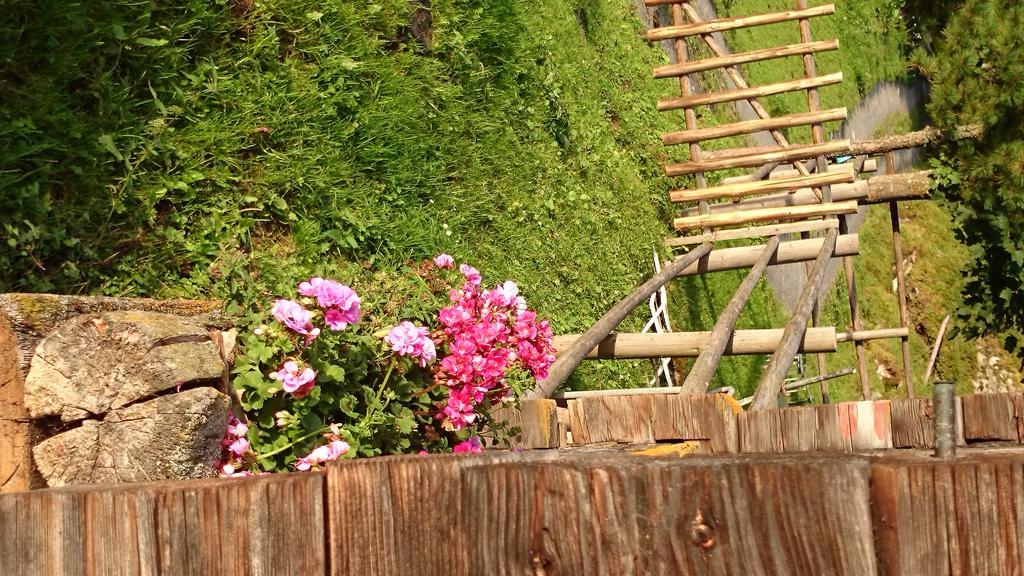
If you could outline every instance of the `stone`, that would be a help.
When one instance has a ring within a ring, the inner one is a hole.
[[[58,415],[65,422],[93,418],[167,390],[191,383],[219,381],[224,373],[224,364],[219,347],[200,320],[162,313],[142,311],[114,311],[81,315],[66,322],[42,340],[36,348],[25,383],[24,405],[32,419]]]
[[[210,387],[201,387],[159,397],[111,411],[101,420],[84,420],[79,426],[58,434],[36,445],[32,450],[36,468],[48,486],[53,487],[75,484],[136,482],[142,481],[206,477],[215,475],[230,402],[227,396]]]

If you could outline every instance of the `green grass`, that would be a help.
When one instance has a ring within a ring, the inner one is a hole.
[[[512,277],[560,333],[582,331],[650,273],[651,250],[670,229],[666,190],[676,184],[661,176],[661,162],[686,156],[685,147],[663,148],[656,135],[681,127],[681,114],[656,114],[653,102],[672,93],[674,82],[650,79],[650,69],[668,58],[642,40],[642,27],[624,0],[539,0],[528,5],[506,1],[436,0],[431,3],[432,43],[423,47],[409,28],[414,6],[406,0],[382,0],[372,3],[283,0],[217,2],[139,3],[127,0],[93,3],[20,0],[10,3],[0,29],[0,237],[8,249],[0,254],[0,289],[132,296],[225,298],[235,311],[253,311],[310,274],[328,274],[350,282],[366,295],[370,313],[389,313],[410,289],[401,277],[407,263],[445,250],[478,266],[490,282]],[[819,71],[845,70],[847,85],[822,92],[825,106],[852,105],[873,80],[902,74],[901,29],[870,2],[839,2],[839,16],[813,21],[816,39],[840,34],[843,54],[819,56]],[[746,272],[738,271],[673,282],[670,296],[675,330],[708,330]],[[650,378],[646,362],[587,363],[570,384],[578,388],[636,386]],[[741,327],[781,326],[784,317],[763,281],[740,318]],[[764,357],[726,359],[716,381],[749,392]],[[788,33],[774,27],[730,36],[735,51],[794,41],[795,23]],[[802,76],[797,58],[751,68],[751,85]],[[722,16],[792,8],[779,2],[727,1]],[[735,119],[728,107],[700,111],[702,126]],[[804,106],[795,94],[770,105],[773,114]],[[622,327],[636,330],[642,323],[643,309]],[[714,147],[743,145],[735,139],[716,142]],[[720,80],[705,74],[707,88]]]

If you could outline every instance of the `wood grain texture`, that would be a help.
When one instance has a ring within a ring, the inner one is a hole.
[[[916,455],[888,455],[873,465],[871,476],[871,498],[880,574],[912,576],[980,575],[1019,575],[1024,562],[1024,469],[1024,453],[995,453],[964,456],[953,461],[944,461]]]
[[[634,444],[654,443],[655,439],[654,432],[654,395],[634,395],[626,396],[577,398],[568,401],[570,413],[570,427],[574,444],[589,444],[607,442]]]
[[[752,453],[790,453],[811,451],[822,452],[853,452],[870,451],[892,448],[893,438],[888,401],[864,401],[802,407],[792,407],[745,412],[739,415],[737,422],[740,451]]]
[[[559,448],[560,442],[556,401],[549,399],[522,399],[517,407],[514,403],[509,403],[495,410],[491,415],[493,421],[502,422],[507,426],[509,431],[513,428],[518,428],[521,432],[514,436],[508,436],[511,448],[534,449]]]
[[[17,526],[0,540],[0,574],[9,575],[97,575],[314,574],[324,572],[324,537],[323,474],[313,473],[242,479],[162,482],[120,486],[83,486],[27,492],[0,496],[0,527]]]
[[[735,400],[724,394],[707,394],[692,396],[674,394],[656,397],[653,403],[653,430],[655,441],[665,441],[694,440],[707,442],[708,453],[734,453],[739,451],[736,419],[741,410]]]
[[[1018,425],[1020,415],[1018,411],[1023,393],[1015,392],[1013,393],[992,393],[967,395],[961,397],[965,438],[967,442],[998,440],[1020,442],[1021,438]]]
[[[890,400],[890,408],[893,448],[934,448],[934,417],[931,398],[907,398]],[[956,427],[957,444],[963,447],[966,443],[963,432],[962,399],[957,396],[955,421]]]

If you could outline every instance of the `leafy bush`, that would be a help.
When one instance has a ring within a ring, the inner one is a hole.
[[[391,318],[364,318],[360,297],[346,285],[316,277],[299,285],[300,301],[278,299],[272,308],[273,321],[241,337],[241,352],[236,360],[234,385],[249,422],[231,421],[224,442],[222,472],[229,475],[294,468],[304,470],[337,458],[420,451],[479,451],[484,435],[496,444],[504,430],[489,418],[490,410],[534,380],[544,378],[553,359],[550,326],[528,309],[515,284],[510,281],[483,291],[481,275],[472,267],[461,265],[462,287],[453,289],[452,257],[443,255],[417,269],[422,288],[415,303],[403,311],[426,326],[418,326],[407,319],[392,328],[376,329]]]

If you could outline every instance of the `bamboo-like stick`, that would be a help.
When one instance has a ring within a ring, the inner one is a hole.
[[[697,247],[693,251],[677,258],[663,267],[661,271],[648,280],[616,304],[606,313],[554,362],[546,379],[538,383],[538,387],[523,396],[527,398],[546,398],[566,380],[587,354],[591,350],[613,330],[638,305],[687,268],[696,263],[711,251],[712,246],[708,243]]]
[[[668,78],[743,64],[811,53],[835,50],[839,48],[839,42],[836,38],[832,40],[793,44],[780,47],[756,50],[684,63],[666,65],[654,68],[654,78]]]
[[[757,246],[744,246],[740,247],[715,249],[705,257],[682,270],[678,275],[685,276],[722,271],[748,268],[754,264],[761,255],[761,248]],[[823,243],[823,238],[812,238],[810,239],[781,242],[779,248],[768,265],[774,265],[814,260],[818,254]],[[835,257],[859,254],[859,236],[855,234],[839,235],[835,248]]]
[[[708,214],[721,214],[741,212],[752,209],[791,206],[820,205],[820,200],[811,188],[802,188],[793,192],[786,192],[749,198],[737,201],[717,203],[709,205]],[[854,200],[864,204],[868,197],[869,186],[867,181],[861,180],[850,184],[837,184],[832,187],[833,202]],[[687,208],[679,212],[679,217],[690,217],[700,213],[694,208]]]
[[[758,222],[839,215],[856,213],[858,209],[857,202],[852,201],[823,204],[756,209],[733,213],[700,215],[692,217],[674,219],[674,227],[678,230],[683,231],[698,228],[713,228]]]
[[[857,290],[853,259],[845,256],[843,262],[844,275],[846,280],[852,329],[855,332],[861,331],[862,327]],[[862,399],[867,400],[871,398],[870,384],[868,379],[866,350],[863,341],[854,341],[858,367],[858,376],[861,386]],[[840,217],[840,233],[848,232],[848,221]]]
[[[670,247],[679,247],[719,241],[774,236],[778,235],[829,229],[838,227],[838,221],[834,220],[817,220],[801,221],[785,224],[777,224],[737,229],[717,230],[708,234],[704,234],[697,236],[682,237],[666,239],[665,244]]]
[[[702,150],[702,157],[705,159],[711,159],[732,158],[762,153],[781,151],[783,148],[777,145],[769,145],[765,146],[753,146],[734,148],[730,148],[718,150]]]
[[[717,92],[709,92],[690,96],[659,100],[656,107],[660,111],[668,111],[686,107],[724,103],[779,94],[840,83],[844,77],[841,71],[831,74],[811,79],[806,78],[741,89],[735,89]]]
[[[837,332],[837,342],[861,342],[870,340],[906,338],[909,334],[909,328],[905,327],[889,328],[867,330]]]
[[[778,248],[780,240],[778,236],[772,236],[764,247],[762,256],[755,263],[725,308],[719,315],[708,341],[687,375],[682,386],[681,394],[705,394],[735,330],[735,325],[742,310]]]
[[[673,41],[677,64],[687,63],[688,53],[684,39],[678,38]],[[678,80],[681,98],[691,97],[693,92],[691,79],[688,74],[680,75]],[[684,107],[684,121],[686,130],[697,130],[696,111],[691,107]],[[702,159],[701,147],[699,142],[689,142],[690,161],[698,161]],[[672,6],[673,25],[684,25],[684,19],[682,7],[677,4]],[[706,180],[703,171],[695,171],[695,185],[698,189],[706,187]],[[703,214],[707,213],[707,202],[700,202],[697,209]]]
[[[672,177],[699,172],[757,166],[772,162],[786,162],[816,157],[822,155],[849,149],[850,140],[838,140],[820,144],[793,146],[780,151],[733,158],[705,160],[692,160],[687,162],[665,165],[665,175]]]
[[[939,352],[941,348],[944,336],[950,317],[949,315],[946,315],[940,326],[938,334],[933,346],[926,369],[923,382],[923,386],[927,386],[932,374]]]
[[[824,237],[821,249],[791,317],[787,323],[779,346],[764,369],[756,390],[750,409],[759,410],[771,407],[782,388],[784,381],[799,347],[799,343],[805,334],[809,317],[824,281],[827,265],[833,254],[839,231],[834,229],[828,231]]]
[[[635,333],[617,333],[608,335],[586,354],[586,359],[639,359],[673,357],[680,358],[697,357],[707,347],[712,331],[691,332]],[[759,329],[735,330],[727,342],[724,355],[754,355],[771,354],[777,347],[783,333],[781,329]],[[801,343],[800,350],[804,352],[835,352],[837,348],[836,329],[829,327],[809,329]],[[558,356],[580,339],[580,334],[555,335],[553,342]]]
[[[909,343],[909,319],[905,275],[903,264],[898,202],[893,201],[889,203],[894,262],[897,284],[897,299],[899,311],[900,326],[908,330],[908,335],[901,337],[901,351],[904,369],[904,380],[909,398],[915,398]],[[888,152],[887,157],[887,170],[891,174],[894,168],[893,152]]]
[[[741,17],[724,18],[696,23],[653,28],[646,33],[649,41],[659,41],[720,32],[754,26],[790,21],[800,19],[833,14],[835,10],[833,3],[802,10],[780,12]]]
[[[817,112],[799,113],[766,119],[760,119],[730,123],[702,129],[681,131],[661,135],[662,142],[666,145],[673,145],[710,140],[774,129],[779,129],[807,125],[819,125],[823,122],[841,120],[847,117],[846,107]]]
[[[687,202],[703,200],[730,199],[734,200],[753,195],[761,195],[776,192],[785,192],[796,191],[802,188],[843,183],[853,183],[855,179],[853,172],[830,173],[816,174],[781,180],[764,180],[743,183],[723,185],[696,190],[671,190],[670,195],[671,202]]]
[[[860,170],[855,170],[854,163],[832,164],[828,165],[827,172],[832,173],[840,172],[873,171],[874,159],[863,163],[864,168]],[[767,178],[768,180],[783,179],[791,178],[803,175],[802,173],[794,169],[785,169],[781,170],[776,170],[770,173]],[[735,176],[723,178],[719,184],[728,184],[750,182],[755,181],[750,174]]]

